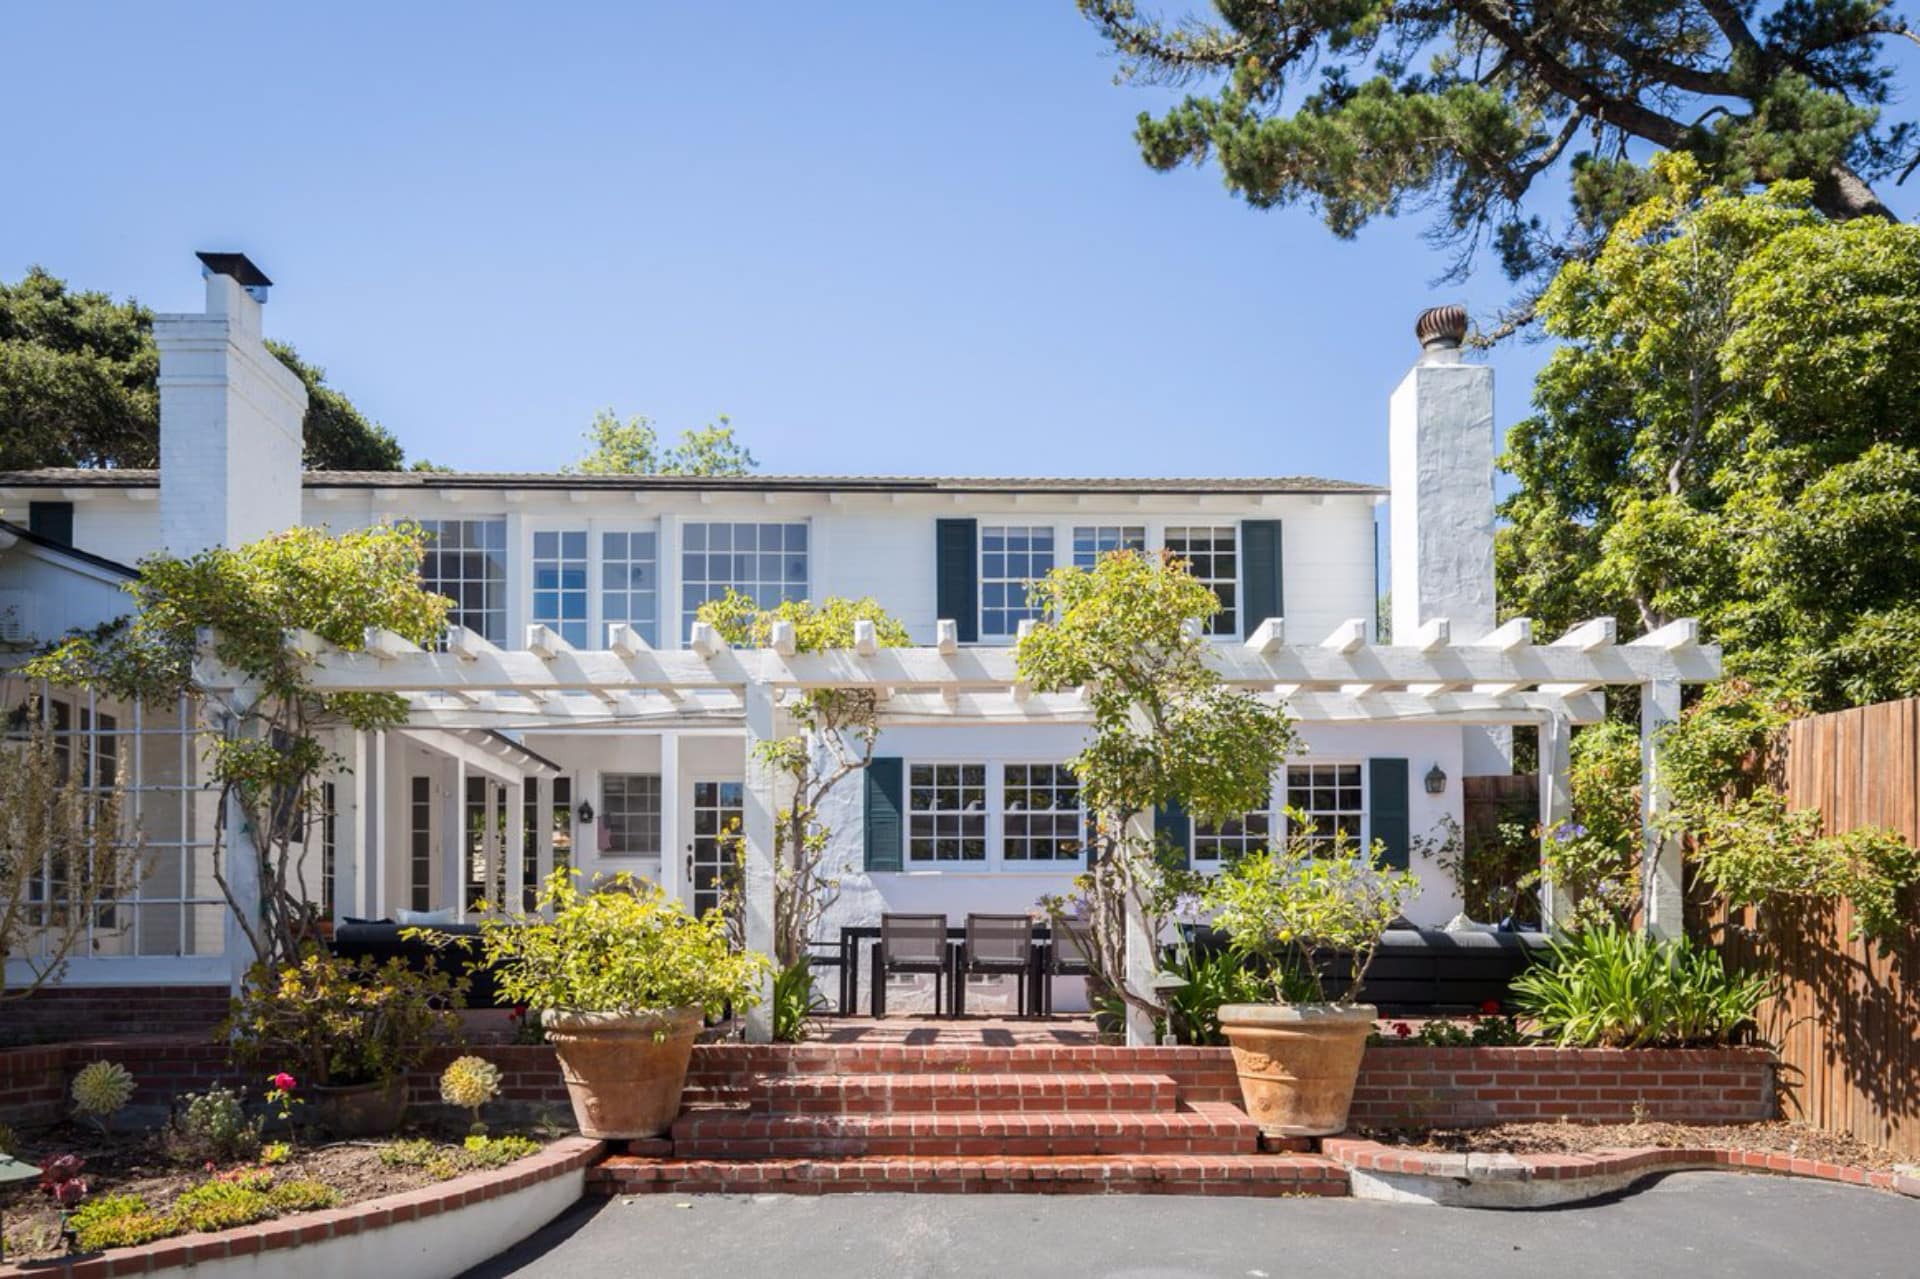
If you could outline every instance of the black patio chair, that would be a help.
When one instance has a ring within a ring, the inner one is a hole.
[[[1091,922],[1078,917],[1056,919],[1051,926],[1051,943],[1047,958],[1046,973],[1049,980],[1043,982],[1044,1012],[1052,1013],[1052,976],[1087,976],[1092,972],[1091,954],[1093,947]]]
[[[1033,920],[1025,915],[970,914],[966,920],[961,982],[968,975],[1010,975],[1018,980],[1017,1012],[1023,1017],[1028,1015],[1030,978],[1033,971]],[[964,990],[956,986],[956,1012],[964,1010]]]
[[[882,914],[881,934],[873,976],[875,1017],[885,1016],[885,986],[888,976],[894,973],[931,973],[936,977],[935,1011],[938,1015],[944,1007],[941,998],[943,983],[951,979],[946,916],[938,914]]]

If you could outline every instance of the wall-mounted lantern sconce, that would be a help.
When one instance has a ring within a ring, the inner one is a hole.
[[[1446,787],[1447,775],[1436,763],[1425,776],[1424,782],[1426,792],[1431,795],[1438,795],[1444,793]]]
[[[595,814],[593,807],[589,801],[583,801],[577,808],[577,819],[580,824],[589,824],[593,822]]]

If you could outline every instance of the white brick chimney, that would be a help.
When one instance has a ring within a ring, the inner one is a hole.
[[[298,378],[262,345],[262,306],[271,282],[242,254],[201,252],[207,299],[205,314],[155,315],[154,332],[160,362],[160,499],[164,550],[183,556],[217,545],[237,546],[300,523],[304,416],[309,398]]]
[[[1395,637],[1405,642],[1429,619],[1447,618],[1454,643],[1475,640],[1496,627],[1494,559],[1494,426],[1492,369],[1463,362],[1461,348],[1468,327],[1464,308],[1447,305],[1423,312],[1415,328],[1423,354],[1392,395],[1390,417],[1390,489],[1391,621]],[[1510,734],[1503,730],[1468,730],[1465,761],[1467,775],[1511,772]]]

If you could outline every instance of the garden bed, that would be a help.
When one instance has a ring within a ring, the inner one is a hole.
[[[1507,1123],[1484,1127],[1413,1130],[1362,1130],[1360,1135],[1383,1144],[1411,1150],[1458,1153],[1569,1154],[1649,1148],[1702,1150],[1707,1149],[1782,1155],[1872,1170],[1891,1170],[1905,1161],[1893,1152],[1845,1136],[1786,1121],[1720,1125],[1653,1122],[1617,1124],[1543,1123]]]

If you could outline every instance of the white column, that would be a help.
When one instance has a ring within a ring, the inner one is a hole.
[[[1670,798],[1660,776],[1661,736],[1680,716],[1681,686],[1677,681],[1655,680],[1641,686],[1642,717],[1641,742],[1644,850],[1641,869],[1644,929],[1658,939],[1672,939],[1683,935],[1683,904],[1682,853],[1680,841],[1661,833]]]
[[[549,776],[537,779],[535,785],[538,789],[534,827],[536,862],[536,868],[542,887],[554,869],[553,848],[553,825],[552,816],[555,806],[554,792],[558,777]]]
[[[743,834],[745,841],[744,897],[746,949],[772,957],[774,948],[775,818],[778,804],[776,772],[759,758],[758,745],[775,739],[777,714],[771,688],[756,681],[745,686],[746,715]],[[754,1042],[772,1041],[771,977],[763,984],[760,1003],[747,1015],[747,1037]]]
[[[337,928],[344,916],[358,913],[359,884],[362,880],[364,837],[361,809],[364,803],[366,755],[365,733],[349,728],[344,756],[348,773],[336,777],[333,787],[334,810],[330,817],[334,834],[333,865],[333,921]]]
[[[1125,980],[1127,987],[1137,995],[1152,998],[1154,979],[1158,972],[1157,939],[1148,932],[1144,914],[1130,893],[1125,904]],[[1125,1014],[1126,1038],[1129,1046],[1149,1046],[1155,1043],[1154,1018],[1147,1012],[1128,1003]],[[1143,848],[1152,848],[1152,813],[1134,816],[1135,837]]]
[[[1539,729],[1538,817],[1541,830],[1543,873],[1545,868],[1545,849],[1555,829],[1571,816],[1570,775],[1570,748],[1571,726],[1565,718],[1550,713],[1544,717]],[[1553,931],[1558,916],[1571,904],[1560,899],[1556,886],[1543,875],[1539,891],[1543,929]]]
[[[245,807],[235,793],[225,799],[225,845],[221,868],[231,900],[225,920],[224,949],[229,965],[231,987],[236,993],[241,989],[248,969],[259,959],[242,921],[258,932],[261,920],[261,871],[258,838]],[[257,723],[241,719],[231,730],[238,736],[258,737]],[[243,693],[237,693],[234,701],[252,701]]]
[[[454,908],[456,920],[464,922],[466,915],[464,895],[464,872],[466,765],[463,759],[455,758],[448,761],[451,780],[443,807],[444,819],[442,829],[442,883],[439,909],[450,902]]]
[[[660,886],[669,897],[679,898],[683,895],[682,872],[687,851],[683,846],[679,822],[681,806],[680,735],[672,732],[664,732],[659,735],[660,753],[661,806],[660,848],[661,852]]]
[[[525,867],[525,806],[526,784],[522,781],[507,784],[505,788],[506,818],[506,862],[504,879],[506,901],[501,905],[507,912],[516,914],[524,911]]]

